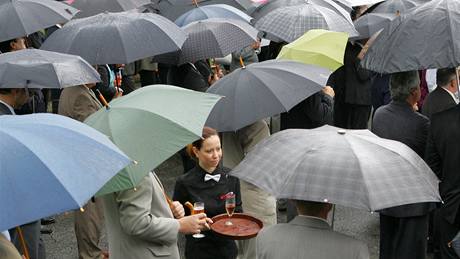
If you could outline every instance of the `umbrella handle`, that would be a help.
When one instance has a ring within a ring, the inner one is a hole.
[[[197,1],[198,0],[192,0],[192,3],[197,7],[199,7]]]
[[[99,90],[100,89],[97,89],[95,90],[98,96],[98,97],[103,105],[107,108],[105,109],[110,109],[110,107],[108,103],[104,97]]]
[[[26,243],[21,229],[18,225],[16,228],[16,232],[17,231],[19,237],[22,249],[24,253],[24,255],[26,259],[30,259],[29,251],[28,251]]]
[[[245,66],[244,62],[242,58],[242,56],[240,56],[239,59],[241,67],[241,68],[245,68]]]

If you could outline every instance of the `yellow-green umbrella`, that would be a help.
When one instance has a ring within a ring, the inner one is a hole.
[[[347,41],[348,39],[348,34],[341,32],[335,32],[319,29],[310,30],[301,37],[289,44],[283,47],[277,58],[280,59],[286,59],[319,66],[331,69],[333,71],[343,65],[343,59]]]

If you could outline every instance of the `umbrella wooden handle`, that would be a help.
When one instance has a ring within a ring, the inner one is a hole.
[[[245,68],[245,64],[244,64],[242,56],[239,57],[240,64],[242,68]]]
[[[189,201],[188,201],[183,204],[189,209],[191,214],[193,213],[194,207]]]
[[[24,255],[26,259],[30,259],[29,251],[28,251],[27,247],[22,231],[20,227],[19,226],[15,228],[18,234],[22,249],[24,253]]]
[[[99,90],[100,89],[96,89],[96,93],[97,93],[99,99],[104,106],[108,109],[110,108],[108,103],[104,97]]]

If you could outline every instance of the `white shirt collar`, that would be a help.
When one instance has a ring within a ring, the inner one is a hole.
[[[15,116],[15,111],[14,110],[10,105],[5,102],[1,100],[0,99],[0,103],[4,104],[9,109],[13,116],[14,114]]]
[[[452,92],[448,90],[443,87],[441,87],[441,88],[451,95],[451,96],[457,105],[459,102],[459,101],[458,97],[453,94],[455,93],[452,93]]]

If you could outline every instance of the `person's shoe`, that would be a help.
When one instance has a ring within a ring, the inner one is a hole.
[[[56,222],[55,218],[51,217],[49,217],[41,219],[41,224],[43,225],[47,225],[54,224]]]
[[[44,228],[42,225],[40,232],[42,234],[47,234],[49,235],[53,233],[53,230],[48,228]]]

